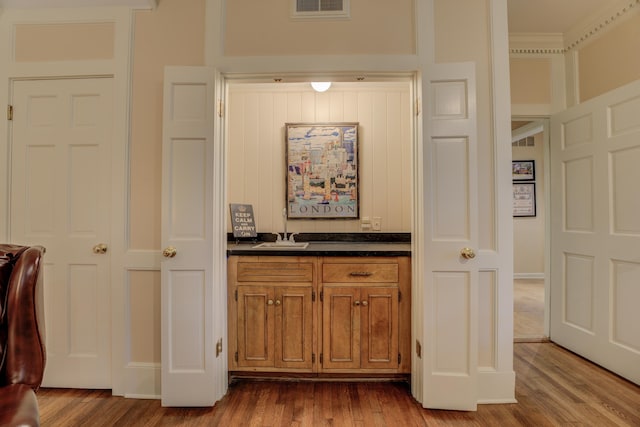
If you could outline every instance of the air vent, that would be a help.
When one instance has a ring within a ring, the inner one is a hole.
[[[349,0],[292,0],[293,4],[292,11],[292,17],[295,18],[349,18]]]
[[[528,136],[530,137],[523,138],[519,140],[515,141],[512,142],[512,147],[534,147],[535,145],[535,138],[532,136]]]

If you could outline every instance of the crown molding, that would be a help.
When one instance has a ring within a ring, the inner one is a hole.
[[[563,36],[561,33],[511,33],[509,36],[509,45],[510,53],[515,54],[560,54],[564,53]]]
[[[593,14],[564,33],[510,33],[509,38],[510,54],[563,54],[575,49],[581,45],[597,38],[640,11],[640,0],[620,0],[611,7]]]
[[[565,50],[569,51],[588,41],[592,40],[629,18],[640,10],[640,0],[620,0],[613,6],[597,13],[591,16],[575,26],[565,33],[564,37],[565,41]]]

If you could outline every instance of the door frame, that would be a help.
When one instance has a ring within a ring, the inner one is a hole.
[[[113,144],[111,148],[111,163],[112,179],[111,183],[109,251],[110,255],[111,335],[111,388],[114,395],[126,395],[127,371],[130,366],[128,349],[129,335],[127,294],[128,282],[128,270],[139,269],[137,258],[130,255],[132,251],[128,251],[128,219],[127,210],[129,190],[128,181],[128,158],[130,103],[130,65],[133,30],[133,13],[130,7],[103,7],[56,9],[3,9],[0,24],[0,58],[7,58],[5,65],[0,70],[0,104],[10,105],[13,97],[12,90],[13,82],[20,80],[37,80],[71,78],[89,78],[110,77],[114,85]],[[58,62],[17,62],[13,54],[15,39],[13,35],[15,26],[21,24],[52,24],[69,22],[94,23],[114,23],[114,54],[111,60],[82,60]],[[0,180],[0,241],[10,241],[10,209],[11,121],[0,119],[0,133],[6,137],[0,139],[0,165],[6,165],[4,174]]]
[[[496,272],[494,317],[491,366],[480,368],[478,373],[479,403],[515,403],[515,375],[513,371],[513,286],[513,234],[511,220],[511,156],[510,135],[511,108],[509,87],[502,82],[509,81],[509,56],[506,0],[489,0],[490,42],[492,53],[490,61],[494,73],[490,76],[493,89],[492,124],[495,165],[504,165],[496,168],[494,175],[495,239],[495,248],[481,250],[482,271]],[[422,200],[424,191],[421,178],[424,168],[419,153],[426,133],[422,126],[422,89],[427,85],[429,72],[435,64],[434,0],[415,1],[417,45],[416,55],[341,55],[316,57],[312,56],[230,57],[224,55],[224,0],[206,0],[205,65],[225,76],[251,79],[251,76],[280,75],[289,73],[325,79],[358,71],[361,76],[363,67],[369,73],[387,76],[391,74],[408,73],[414,75],[412,88],[418,113],[413,115],[414,153],[414,195],[414,215],[412,231],[414,256],[423,257],[425,242],[420,233],[425,217]],[[423,297],[422,285],[426,278],[424,266],[413,262],[412,307],[412,343],[418,335],[422,340],[421,310]],[[423,400],[424,361],[417,355],[417,349],[412,347],[412,393],[419,402]],[[214,269],[223,268],[226,260],[215,258]],[[223,205],[213,210],[218,215],[227,215]],[[224,175],[215,177],[225,186],[226,179]]]
[[[516,132],[512,132],[512,141],[536,134],[542,132],[543,153],[544,165],[542,172],[545,184],[544,203],[545,226],[544,229],[544,302],[544,320],[543,330],[544,336],[548,338],[550,335],[550,288],[551,284],[550,280],[551,266],[551,231],[550,212],[551,208],[550,156],[550,117],[546,116],[524,116],[514,115],[511,120],[524,121],[531,121],[531,123],[517,129]]]

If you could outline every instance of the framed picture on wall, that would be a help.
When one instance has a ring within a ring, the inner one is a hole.
[[[518,161],[512,161],[512,177],[513,181],[531,181],[535,180],[535,160],[520,160]]]
[[[513,217],[536,217],[536,191],[534,182],[513,182]]]
[[[286,195],[287,217],[291,219],[359,219],[359,168],[358,145],[358,123],[286,123],[285,128],[286,156]]]

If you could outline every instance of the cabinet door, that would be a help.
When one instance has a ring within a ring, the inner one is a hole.
[[[360,308],[361,336],[360,340],[361,348],[361,369],[397,369],[399,365],[399,333],[398,288],[379,287],[360,289]]]
[[[325,287],[323,301],[323,339],[323,358],[322,365],[323,369],[360,369],[360,317],[358,308],[360,292],[352,287]]]
[[[308,287],[276,287],[275,312],[275,367],[280,368],[312,369],[313,329],[312,288]]]
[[[275,328],[274,321],[275,302],[273,286],[238,286],[238,322],[237,326],[238,348],[238,367],[274,367],[274,339],[273,332]]]

